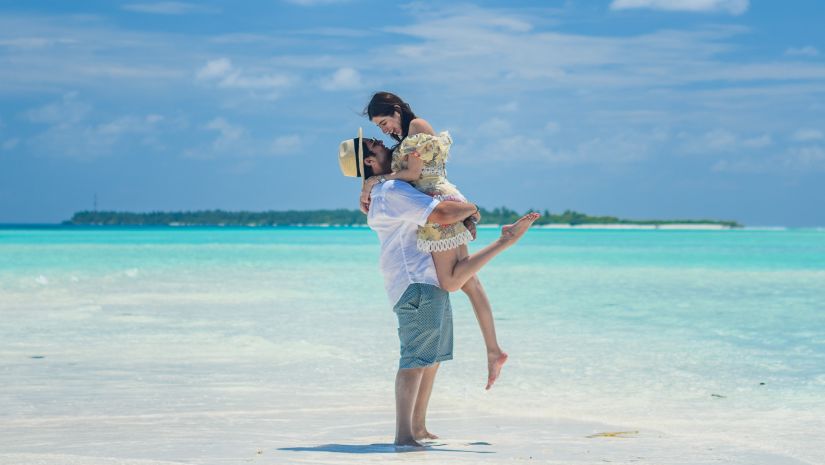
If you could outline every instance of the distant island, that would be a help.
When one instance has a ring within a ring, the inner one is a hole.
[[[143,213],[108,211],[83,211],[75,213],[70,220],[64,221],[63,225],[159,226],[244,226],[249,227],[272,226],[355,226],[366,225],[366,216],[357,210],[335,209],[336,210],[278,211],[266,211],[262,212],[213,210],[178,212],[151,212]],[[560,214],[553,214],[546,210],[535,224],[548,226],[571,227],[642,227],[653,228],[684,227],[725,229],[743,227],[738,222],[727,220],[630,220],[609,216],[592,216],[571,210],[567,210]],[[489,210],[481,208],[482,224],[509,224],[519,218],[522,214],[504,207]]]

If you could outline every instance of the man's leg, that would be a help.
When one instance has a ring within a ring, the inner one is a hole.
[[[407,369],[399,369],[397,373],[395,390],[396,400],[396,417],[397,423],[396,428],[395,445],[417,446],[422,447],[415,439],[412,427],[413,412],[424,372],[426,368],[411,368]]]
[[[440,361],[452,359],[453,337],[452,311],[448,293],[435,285],[417,283],[410,286],[395,307],[399,322],[399,336],[401,344],[401,358],[398,363],[400,367],[418,364],[430,364],[424,367],[406,368],[399,369],[396,379],[396,402],[397,424],[395,444],[422,447],[416,440],[417,430],[426,430],[425,425],[426,412],[435,377]]]
[[[437,363],[423,369],[423,373],[414,407],[412,418],[412,430],[416,439],[436,439],[439,437],[427,431],[426,424],[426,416],[429,400],[431,395],[435,377],[440,364]]]

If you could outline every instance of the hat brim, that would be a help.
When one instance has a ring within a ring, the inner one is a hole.
[[[364,170],[365,166],[364,164],[363,143],[363,131],[361,127],[359,127],[358,132],[358,141],[357,145],[355,149],[356,153],[357,164],[361,179],[362,179],[362,183],[365,182]]]
[[[361,177],[363,180],[365,169],[365,155],[363,135],[363,130],[359,127],[358,137],[342,141],[339,147],[338,159],[340,168],[343,175],[349,177]]]

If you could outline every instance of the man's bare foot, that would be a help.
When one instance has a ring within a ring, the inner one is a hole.
[[[489,390],[498,378],[501,370],[504,364],[508,359],[508,355],[504,352],[499,351],[498,353],[494,352],[488,353],[488,381],[485,389]]]
[[[529,228],[541,215],[537,213],[530,213],[525,215],[511,225],[502,226],[502,233],[500,239],[509,245],[513,244],[521,238]]]
[[[409,438],[404,438],[400,439],[396,438],[394,445],[397,449],[401,448],[405,449],[410,448],[423,448],[424,446],[418,442],[412,437],[407,437]]]
[[[426,428],[419,430],[414,431],[414,436],[416,440],[432,440],[440,438],[438,436],[434,434],[429,432]]]

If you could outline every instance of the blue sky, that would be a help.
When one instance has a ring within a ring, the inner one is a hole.
[[[137,211],[214,209],[276,210],[357,207],[358,184],[340,176],[335,158],[339,141],[353,135],[360,124],[371,137],[381,133],[359,114],[374,90],[397,92],[438,130],[451,130],[454,140],[449,176],[470,199],[486,207],[566,209],[631,218],[731,218],[749,225],[825,226],[825,64],[824,1],[672,0],[411,2],[307,0],[169,2],[145,1],[0,1],[0,223],[58,222],[91,207],[96,193],[99,209]]]

